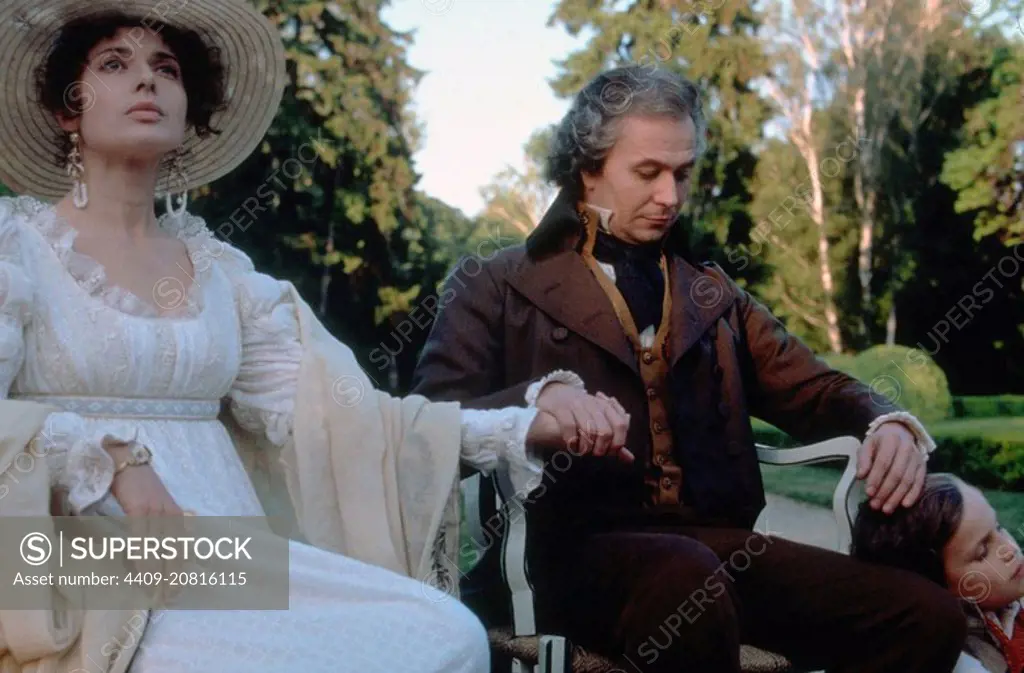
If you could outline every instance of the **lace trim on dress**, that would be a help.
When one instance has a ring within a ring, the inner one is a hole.
[[[72,512],[80,513],[106,496],[110,489],[114,477],[115,463],[106,448],[114,443],[138,445],[138,429],[125,424],[120,427],[94,430],[88,430],[81,416],[70,412],[54,412],[49,415],[43,427],[32,443],[31,452],[34,457],[44,457],[50,467],[53,486],[65,489]]]
[[[195,277],[181,300],[175,300],[173,309],[162,312],[153,304],[161,302],[156,296],[148,301],[125,289],[109,283],[104,267],[93,258],[74,249],[78,231],[57,214],[54,206],[30,197],[17,197],[13,202],[15,213],[25,217],[45,238],[68,273],[86,293],[100,300],[109,307],[130,315],[154,318],[164,317],[195,318],[203,311],[202,292],[204,272],[211,265],[200,263],[203,258],[213,256],[209,249],[219,244],[202,219],[187,213],[179,218],[165,215],[158,219],[160,227],[183,242],[193,263]],[[184,291],[179,285],[169,286],[162,291],[155,287],[154,294],[166,292],[165,298]]]

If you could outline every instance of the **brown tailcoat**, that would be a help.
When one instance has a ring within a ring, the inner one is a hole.
[[[600,391],[617,398],[632,415],[627,446],[638,458],[632,467],[606,458],[582,457],[549,466],[545,482],[531,498],[531,520],[543,526],[616,526],[639,517],[691,518],[710,523],[751,527],[766,502],[749,418],[756,415],[806,442],[847,434],[862,437],[873,417],[896,409],[853,378],[830,368],[716,265],[692,264],[673,251],[669,265],[673,302],[669,340],[673,450],[683,473],[682,506],[655,506],[649,485],[660,469],[651,459],[651,431],[647,419],[648,399],[636,356],[607,296],[576,250],[581,231],[573,198],[563,192],[525,244],[507,248],[485,260],[465,259],[450,276],[439,298],[440,310],[415,372],[413,392],[438,400],[458,400],[470,409],[522,405],[527,386],[557,368],[578,372],[592,393]]]

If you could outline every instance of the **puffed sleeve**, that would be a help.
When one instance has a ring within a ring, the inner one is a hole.
[[[226,252],[222,257],[222,265],[233,284],[241,329],[241,361],[239,371],[229,393],[230,410],[238,423],[249,432],[264,436],[276,445],[283,445],[291,436],[297,381],[302,354],[297,314],[287,285],[265,274],[256,272],[249,258],[233,247],[226,246]]]
[[[250,258],[228,245],[220,260],[234,286],[241,325],[242,353],[240,371],[229,393],[230,406],[233,416],[245,430],[262,435],[279,447],[290,439],[302,352],[297,313],[287,284],[255,270]],[[537,482],[543,463],[526,449],[526,436],[537,409],[513,407],[499,410],[462,410],[461,460],[485,473],[501,468],[508,468],[515,487],[529,489]]]
[[[136,442],[135,432],[88,432],[83,417],[70,412],[58,412],[49,415],[44,425],[30,447],[32,456],[45,457],[51,474],[53,487],[65,491],[72,512],[79,513],[104,498],[109,491],[114,476],[115,464],[105,448],[114,444]],[[23,264],[19,217],[14,201],[0,198],[0,394],[7,399],[12,384],[23,366],[26,353],[24,335],[32,320],[34,297],[34,286]]]

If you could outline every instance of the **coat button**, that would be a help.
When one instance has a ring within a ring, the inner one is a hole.
[[[654,461],[657,465],[661,466],[665,464],[666,462],[665,456],[661,454],[657,454],[654,459]]]
[[[652,387],[647,389],[646,394],[647,392],[647,397],[652,400],[657,398],[658,394],[657,395],[657,390]]]
[[[656,434],[657,433],[662,433],[665,429],[663,425],[659,422],[655,422],[653,428]]]
[[[552,338],[557,341],[561,341],[565,340],[568,336],[568,329],[564,327],[556,327],[552,332]]]
[[[673,480],[668,477],[663,477],[661,484],[664,489],[668,490],[672,488],[674,484]]]
[[[644,364],[652,364],[654,361],[654,355],[649,351],[645,351],[642,357]]]

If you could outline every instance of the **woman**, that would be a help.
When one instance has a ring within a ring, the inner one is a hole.
[[[0,180],[25,197],[0,200],[0,393],[53,408],[34,437],[54,485],[74,514],[264,516],[269,504],[291,508],[307,544],[291,541],[289,611],[160,611],[146,615],[139,641],[122,637],[113,648],[96,634],[111,615],[87,614],[77,642],[66,638],[34,654],[62,662],[55,669],[168,673],[180,671],[487,671],[487,641],[478,621],[460,603],[415,580],[442,581],[452,542],[452,492],[460,459],[484,471],[504,467],[521,487],[540,473],[540,459],[527,455],[524,445],[565,446],[558,421],[529,407],[477,412],[415,398],[395,399],[374,390],[348,350],[327,334],[291,285],[258,273],[244,253],[215,239],[202,221],[185,212],[184,193],[230,172],[259,144],[279,104],[285,78],[282,46],[274,29],[242,0],[137,1],[13,0],[0,9],[4,119],[0,124]],[[591,398],[588,413],[598,437],[580,436],[581,450],[622,446],[626,416],[613,400]],[[279,454],[286,491],[274,491],[262,503],[250,474],[255,438]],[[0,613],[4,671],[27,660]],[[157,194],[167,194],[168,214],[158,220],[152,207]],[[230,419],[220,415],[222,401],[229,403]],[[236,422],[243,432],[230,433],[226,421]]]

